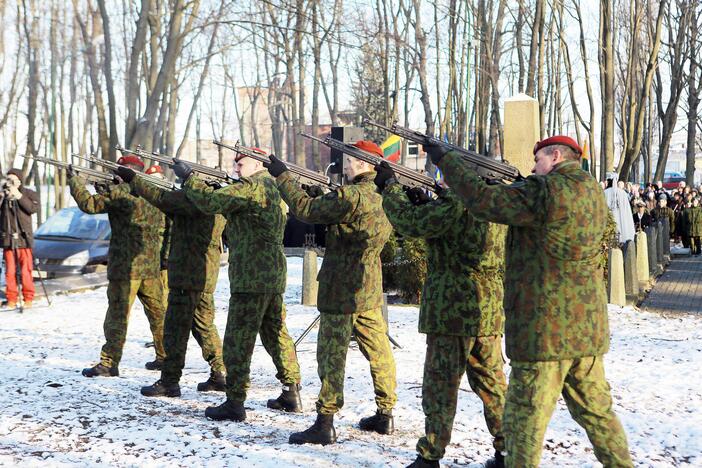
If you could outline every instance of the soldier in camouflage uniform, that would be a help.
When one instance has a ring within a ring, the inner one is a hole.
[[[222,360],[221,341],[214,323],[215,312],[213,295],[218,279],[221,236],[226,222],[222,215],[204,215],[187,199],[183,190],[171,191],[162,189],[140,178],[130,168],[120,167],[116,173],[132,186],[135,192],[173,220],[171,235],[172,240],[168,268],[170,289],[164,327],[164,346],[166,353],[160,379],[151,386],[142,387],[141,393],[146,396],[180,396],[179,381],[185,361],[189,334],[191,333],[200,346],[203,358],[210,365],[211,375],[208,381],[197,384],[198,391],[224,390],[224,365]]]
[[[422,391],[422,405],[425,415],[425,435],[417,443],[418,458],[410,467],[437,467],[450,440],[461,378],[466,371],[470,388],[482,399],[485,419],[497,455],[485,466],[494,467],[503,466],[504,437],[501,430],[507,384],[503,369],[504,363],[501,344],[504,327],[503,288],[505,226],[481,221],[474,218],[451,190],[442,190],[438,198],[432,201],[418,187],[405,191],[388,165],[383,164],[376,168],[378,175],[375,180],[383,194],[383,208],[394,229],[404,237],[426,238],[428,271],[421,298],[418,332],[428,334]]]
[[[544,434],[559,395],[563,397],[572,416],[586,431],[599,461],[606,467],[632,467],[626,436],[612,408],[610,389],[604,374],[603,355],[609,348],[609,333],[606,296],[598,259],[607,220],[607,205],[596,180],[580,168],[579,160],[581,151],[575,140],[560,136],[542,140],[534,148],[535,160],[534,175],[510,185],[489,185],[457,154],[440,145],[426,145],[425,149],[444,174],[445,179],[477,219],[509,225],[506,246],[505,309],[506,321],[506,350],[512,366],[504,415],[504,428],[507,453],[506,465],[512,467],[536,467],[540,461]]]
[[[285,325],[285,310],[283,298],[286,282],[286,262],[282,242],[286,217],[275,182],[266,172],[260,162],[238,155],[236,165],[240,179],[237,183],[218,189],[191,175],[191,170],[187,163],[181,162],[174,166],[174,171],[183,181],[187,198],[200,210],[207,214],[223,214],[227,220],[226,232],[231,246],[229,258],[230,302],[223,347],[224,362],[227,372],[226,390],[227,400],[219,406],[207,408],[205,416],[211,419],[242,421],[246,419],[244,403],[249,385],[250,365],[256,340],[259,333],[264,347],[273,360],[277,371],[276,377],[284,385],[280,397],[268,401],[268,407],[293,412],[301,412],[300,385],[300,372],[294,345]]]
[[[322,196],[310,197],[282,162],[272,156],[269,171],[276,178],[281,195],[296,218],[308,223],[329,225],[326,237],[326,250],[319,276],[318,308],[321,315],[317,345],[318,373],[322,384],[316,407],[318,415],[315,424],[305,431],[292,434],[289,441],[296,444],[308,443],[327,444],[337,441],[332,419],[343,405],[344,370],[347,352],[352,333],[356,336],[360,351],[369,360],[378,410],[375,415],[361,420],[359,428],[389,435],[394,429],[392,410],[396,402],[396,387],[395,364],[387,334],[387,325],[382,316],[382,274],[380,253],[391,233],[391,227],[382,209],[382,199],[373,183],[372,166],[347,156],[343,166],[347,177],[354,182]],[[374,143],[362,141],[356,143],[356,147],[382,155],[382,150]]]
[[[168,298],[169,294],[168,279],[168,268],[172,231],[172,225],[173,221],[171,217],[168,213],[165,213],[165,221],[161,235],[162,240],[160,256],[161,260],[161,270],[160,275],[162,284],[164,299],[164,309],[168,309]],[[162,179],[163,179],[163,169],[158,165],[152,165],[144,172],[148,175]]]
[[[161,241],[160,234],[164,221],[163,215],[143,199],[133,194],[129,185],[125,183],[114,185],[103,193],[91,195],[85,187],[86,181],[69,171],[69,184],[72,196],[81,210],[90,214],[107,213],[112,231],[108,254],[107,278],[109,282],[107,290],[108,306],[104,324],[106,342],[102,348],[100,363],[93,367],[84,369],[81,373],[87,377],[120,375],[118,368],[126,338],[129,313],[135,297],[139,297],[149,321],[156,353],[156,360],[146,364],[146,368],[152,370],[160,369],[165,354],[163,344],[163,330],[164,314],[162,286],[160,278],[160,253]],[[143,169],[143,163],[136,156],[125,156],[118,161],[137,170]]]

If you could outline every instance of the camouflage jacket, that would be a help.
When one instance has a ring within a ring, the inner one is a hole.
[[[561,162],[546,176],[532,176],[510,185],[488,185],[454,153],[449,153],[438,163],[447,182],[458,194],[471,212],[479,219],[509,225],[506,243],[505,294],[504,303],[506,319],[505,331],[507,355],[515,361],[549,361],[601,355],[607,352],[609,345],[609,332],[605,284],[599,258],[609,211],[602,191],[597,182],[574,161]]]
[[[107,213],[111,228],[111,237],[108,254],[107,276],[109,280],[144,279],[159,277],[160,269],[161,232],[163,228],[164,218],[163,214],[143,199],[132,194],[129,184],[121,184],[111,187],[106,193],[91,195],[85,187],[86,179],[76,176],[69,180],[70,191],[80,209],[88,214]]]
[[[671,235],[674,233],[675,223],[675,217],[674,210],[667,206],[663,207],[659,206],[652,210],[652,215],[655,222],[662,221],[666,221],[669,223],[669,227]]]
[[[374,174],[368,173],[357,176],[351,185],[346,185],[323,196],[313,198],[308,196],[290,172],[286,171],[277,178],[278,186],[281,194],[293,215],[304,222],[328,225],[325,254],[319,276],[318,308],[320,312],[348,314],[367,311],[382,306],[382,273],[380,253],[393,230],[382,209],[382,198],[377,192],[373,180]]]
[[[687,236],[694,237],[702,236],[702,207],[699,206],[695,207],[693,206],[684,210],[682,214],[684,221],[684,225],[687,232],[686,233]]]
[[[197,177],[191,176],[185,184],[185,195],[199,209],[208,215],[221,214],[227,219],[226,234],[230,250],[229,257],[230,292],[283,293],[285,289],[287,266],[282,244],[286,218],[280,196],[273,178],[264,170],[249,177],[243,178],[238,182],[216,190]]]
[[[205,215],[188,200],[183,190],[173,191],[165,190],[139,178],[135,178],[132,183],[137,193],[172,219],[170,234],[170,253],[168,257],[168,278],[169,288],[197,291],[214,292],[220,267],[221,238],[226,222],[222,215]]]
[[[471,215],[451,190],[445,190],[437,200],[418,206],[412,205],[400,184],[392,184],[383,192],[383,208],[389,220],[397,232],[406,237],[420,237],[426,239],[428,250],[427,260],[428,270],[420,304],[419,333],[467,336],[481,336],[502,335],[504,327],[503,292],[505,226],[478,221]]]

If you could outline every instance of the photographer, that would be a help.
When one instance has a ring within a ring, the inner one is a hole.
[[[39,208],[39,200],[36,192],[26,188],[22,185],[22,170],[12,168],[8,171],[6,180],[2,185],[2,191],[0,195],[0,235],[6,268],[6,299],[5,306],[9,308],[16,308],[18,296],[17,269],[18,262],[21,274],[21,284],[25,308],[31,307],[35,291],[32,275],[33,265],[32,249],[33,245],[33,233],[31,215],[37,212]]]

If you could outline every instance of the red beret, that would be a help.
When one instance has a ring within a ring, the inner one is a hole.
[[[128,155],[121,156],[117,162],[117,163],[121,165],[127,165],[127,164],[131,165],[138,166],[142,169],[143,169],[145,165],[143,161],[138,157],[134,155],[128,154]]]
[[[159,165],[152,165],[144,172],[148,175],[149,175],[157,173],[163,174],[163,170],[161,166]]]
[[[263,156],[266,156],[267,154],[265,151],[259,148],[253,147],[248,148],[248,149]],[[241,153],[237,153],[235,157],[235,162],[239,162],[242,159],[246,157],[247,156]]]
[[[560,135],[547,138],[536,143],[533,151],[534,155],[543,148],[554,145],[561,145],[569,147],[574,150],[578,154],[582,154],[582,150],[575,140],[567,136]]]
[[[382,158],[384,157],[384,153],[382,149],[375,143],[371,141],[365,140],[359,140],[352,145],[364,151],[377,155]]]

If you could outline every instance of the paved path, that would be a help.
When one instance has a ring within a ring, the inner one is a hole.
[[[648,296],[641,305],[641,309],[652,312],[667,313],[693,313],[702,314],[702,257],[686,256],[682,257],[674,257],[666,270],[658,279]]]

